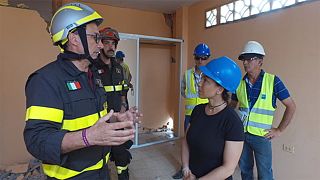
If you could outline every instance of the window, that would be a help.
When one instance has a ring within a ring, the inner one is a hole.
[[[235,0],[235,1],[210,10],[206,11],[206,21],[205,26],[208,27],[216,26],[216,25],[229,23],[235,21],[245,18],[249,18],[250,16],[257,15],[263,13],[268,12],[279,9],[309,1],[317,1],[315,0]]]
[[[253,0],[251,3],[251,15],[260,14],[260,13],[270,11],[270,1],[268,0]]]
[[[211,10],[206,12],[206,27],[210,27],[216,25],[217,25],[217,9],[213,9]]]
[[[231,4],[228,4],[221,6],[220,13],[220,22],[221,24],[224,23],[231,21],[233,21],[234,4],[235,3],[229,3]]]
[[[247,17],[250,15],[250,0],[239,0],[235,2],[235,9],[234,16],[235,14],[234,20],[237,20],[242,18]]]

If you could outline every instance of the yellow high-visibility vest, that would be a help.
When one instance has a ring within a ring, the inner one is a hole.
[[[186,83],[185,92],[185,97],[186,95],[185,102],[185,115],[191,115],[192,111],[196,105],[208,103],[208,99],[205,99],[199,98],[199,96],[195,86],[196,85],[194,75],[194,69],[190,69],[186,71],[185,76]]]
[[[239,103],[239,110],[241,114],[244,127],[244,131],[259,136],[263,136],[268,133],[263,130],[267,129],[271,129],[274,117],[275,109],[272,104],[272,100],[274,85],[274,80],[275,76],[266,72],[263,77],[261,91],[257,100],[251,110],[250,109],[247,97],[246,85],[245,80],[241,80],[240,84],[236,92]]]

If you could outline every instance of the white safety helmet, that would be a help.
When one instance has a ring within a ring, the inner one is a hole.
[[[239,55],[248,54],[258,54],[264,56],[265,56],[265,52],[263,46],[259,43],[255,41],[248,41],[243,50],[241,54]]]

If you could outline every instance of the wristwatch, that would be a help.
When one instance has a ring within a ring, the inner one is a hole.
[[[128,108],[128,104],[126,102],[122,102],[121,104],[124,108],[125,107],[126,110]]]

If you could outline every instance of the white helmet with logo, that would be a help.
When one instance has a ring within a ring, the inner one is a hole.
[[[241,54],[239,55],[248,54],[258,54],[264,56],[265,56],[265,52],[263,46],[259,43],[255,41],[249,41],[245,46]]]

